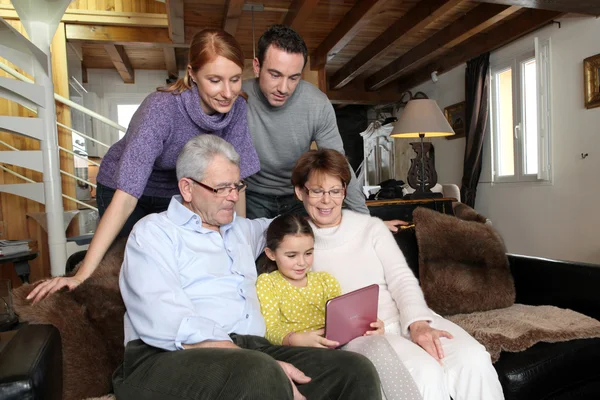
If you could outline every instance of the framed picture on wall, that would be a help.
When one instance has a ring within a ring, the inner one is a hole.
[[[586,58],[583,63],[584,67],[584,97],[585,107],[588,109],[600,107],[600,54]]]
[[[445,138],[451,140],[463,137],[465,137],[466,122],[465,117],[465,101],[457,103],[447,107],[444,110],[444,114],[450,125],[456,134]]]

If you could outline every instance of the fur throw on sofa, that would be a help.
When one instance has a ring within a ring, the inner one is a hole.
[[[510,271],[503,241],[497,232],[489,225],[473,221],[467,221],[426,208],[419,207],[413,213],[415,228],[419,251],[419,277],[426,301],[430,308],[442,315],[465,313],[508,307],[515,303],[515,293],[514,282]]]
[[[13,291],[15,308],[21,320],[34,324],[52,324],[60,331],[63,353],[63,399],[68,400],[79,400],[90,397],[102,396],[111,392],[112,387],[111,378],[114,371],[123,360],[124,346],[123,320],[125,309],[119,290],[118,280],[126,241],[121,239],[111,247],[92,276],[72,291],[60,291],[33,305],[26,298],[35,285],[25,285]]]
[[[515,303],[512,307],[475,313],[454,315],[447,318],[460,326],[486,347],[494,363],[498,360],[502,351],[517,352],[525,350],[539,342],[560,342],[579,339],[600,337],[600,322],[594,319],[568,309],[563,309],[552,306],[532,306]]]

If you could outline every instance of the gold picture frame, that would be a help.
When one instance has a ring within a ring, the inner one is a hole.
[[[447,107],[444,110],[444,114],[448,122],[454,131],[455,135],[445,137],[449,140],[465,137],[466,124],[465,111],[465,101],[457,103]]]
[[[584,95],[585,107],[588,109],[600,107],[600,54],[598,54],[587,58],[583,61],[584,71]]]

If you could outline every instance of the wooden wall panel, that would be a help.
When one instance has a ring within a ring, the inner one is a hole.
[[[166,13],[165,3],[154,0],[75,0],[67,7],[70,9],[81,9],[107,11],[124,12],[157,13]],[[0,0],[1,1],[7,1],[5,0]]]
[[[69,98],[69,86],[67,68],[67,54],[64,22],[59,24],[52,43],[51,50],[54,92],[66,98]],[[69,107],[55,101],[57,121],[67,126],[71,126],[71,112]],[[58,127],[58,145],[72,151],[72,132],[64,128]],[[74,175],[74,163],[73,156],[61,150],[60,155],[60,169]],[[72,197],[76,197],[76,180],[67,176],[61,176],[62,188],[63,193]],[[67,199],[63,199],[63,206],[65,210],[70,210],[77,209],[77,204]]]

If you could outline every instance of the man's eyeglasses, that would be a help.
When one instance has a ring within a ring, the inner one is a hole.
[[[340,198],[344,197],[345,193],[345,188],[337,188],[331,189],[328,191],[323,191],[325,190],[319,188],[311,189],[305,186],[306,187],[304,187],[310,198],[321,198],[326,194],[330,194],[328,195],[332,198]]]
[[[239,183],[232,186],[223,187],[219,188],[214,188],[198,181],[195,179],[190,177],[186,177],[191,180],[195,183],[204,188],[213,192],[216,196],[221,197],[227,197],[233,190],[237,190],[238,194],[242,192],[246,189],[247,185],[244,181],[240,181]]]

